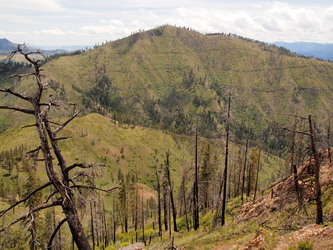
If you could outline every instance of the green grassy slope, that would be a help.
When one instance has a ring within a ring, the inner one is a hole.
[[[86,116],[74,119],[62,133],[62,136],[67,136],[72,138],[59,143],[68,165],[70,165],[76,162],[83,163],[89,163],[93,162],[106,164],[106,168],[102,168],[108,172],[99,182],[112,184],[112,178],[116,178],[119,168],[126,173],[138,170],[140,182],[147,184],[152,188],[155,183],[155,174],[152,167],[154,166],[154,155],[156,154],[160,164],[164,163],[165,157],[165,153],[168,149],[171,153],[170,161],[171,163],[171,174],[176,186],[179,186],[182,169],[186,169],[193,168],[194,160],[194,138],[190,136],[172,134],[166,131],[123,124],[120,124],[109,118],[96,114],[90,114]],[[37,133],[33,127],[25,128],[19,126],[0,134],[0,152],[14,150],[21,145],[24,145],[31,150],[37,147],[38,143]],[[266,153],[262,153],[262,169],[260,182],[260,186],[267,185],[271,179],[275,179],[281,175],[279,168],[284,165],[282,160]],[[217,154],[217,170],[221,168],[224,161],[224,141],[220,140],[208,140],[202,137],[199,141],[199,145],[200,151],[205,142],[212,145],[212,155]],[[230,147],[230,153],[235,161],[240,149],[240,145],[232,144]],[[40,167],[41,177],[45,174],[42,164]],[[201,153],[198,160],[201,161]]]

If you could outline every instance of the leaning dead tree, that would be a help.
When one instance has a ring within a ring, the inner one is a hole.
[[[312,153],[314,162],[314,199],[316,202],[316,224],[323,224],[323,211],[321,195],[320,174],[320,162],[318,150],[316,140],[316,133],[312,119],[311,115],[307,115],[309,116],[306,118],[299,117],[308,120],[309,127],[309,131],[297,131],[295,128],[293,129],[284,128],[284,129],[293,133],[296,133],[305,135],[309,137],[310,138],[311,148]],[[296,173],[297,175],[297,170]]]
[[[10,226],[27,219],[35,212],[51,207],[58,206],[62,208],[64,217],[54,231],[49,241],[47,248],[53,249],[52,241],[55,235],[62,225],[67,222],[74,241],[79,249],[91,249],[88,239],[80,221],[75,200],[75,195],[74,191],[77,189],[94,189],[107,192],[111,191],[115,188],[108,190],[100,189],[94,186],[78,185],[74,182],[74,177],[71,178],[70,172],[77,168],[91,168],[93,164],[88,165],[76,163],[68,166],[59,147],[58,142],[69,138],[59,136],[59,134],[78,114],[74,107],[73,113],[66,121],[61,124],[53,123],[49,116],[50,109],[60,106],[56,101],[50,99],[46,101],[44,94],[47,89],[47,83],[43,83],[42,76],[41,61],[36,59],[33,55],[40,54],[38,51],[32,52],[25,52],[25,45],[19,45],[17,49],[11,53],[10,59],[17,54],[22,55],[33,67],[33,72],[25,74],[18,74],[11,77],[20,79],[27,77],[33,77],[36,84],[36,88],[33,94],[27,95],[19,93],[9,88],[0,89],[0,92],[7,93],[14,96],[28,104],[30,108],[11,106],[0,106],[0,109],[12,110],[33,116],[35,122],[32,126],[36,127],[40,143],[36,149],[29,152],[30,153],[41,152],[47,177],[50,180],[33,191],[25,197],[8,208],[0,212],[0,217],[13,208],[26,201],[38,192],[52,185],[55,190],[45,202],[31,209],[25,214],[13,221],[5,227],[0,229],[0,232],[7,230]],[[56,200],[51,202],[49,201],[51,196],[57,196]]]

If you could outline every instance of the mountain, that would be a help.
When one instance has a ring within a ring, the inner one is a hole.
[[[4,38],[2,40],[0,37],[0,54],[7,54],[7,53],[12,51],[16,49],[17,47],[17,45]]]
[[[53,95],[65,100],[77,102],[80,108],[86,112],[98,112],[120,121],[168,130],[180,134],[193,134],[197,122],[200,135],[208,137],[220,137],[225,127],[227,102],[229,90],[232,94],[232,105],[231,131],[236,142],[244,142],[248,136],[253,143],[270,150],[282,151],[287,143],[288,133],[281,131],[278,126],[285,126],[291,123],[290,114],[298,114],[304,116],[312,114],[319,127],[324,125],[328,110],[333,108],[330,99],[333,93],[333,63],[299,57],[285,48],[269,45],[233,35],[219,34],[204,35],[189,29],[170,26],[162,26],[155,29],[134,34],[126,38],[111,42],[77,55],[63,57],[47,62],[43,67],[49,84],[49,88]],[[14,118],[9,113],[3,121],[3,126],[15,119],[23,119],[23,117]],[[17,87],[23,93],[28,87],[23,83]],[[10,102],[5,97],[1,102]]]
[[[309,57],[319,58],[320,59],[333,61],[333,44],[322,44],[318,43],[298,42],[294,43],[278,42],[274,42],[275,45],[284,47],[297,54]]]
[[[7,55],[9,54],[16,49],[17,49],[17,44],[13,43],[8,40],[4,38],[2,40],[0,37],[0,55]],[[63,53],[66,53],[67,51],[63,49],[49,49],[51,50],[44,49],[39,50],[46,56]],[[27,47],[26,49],[29,51],[33,51],[38,50],[35,48]]]

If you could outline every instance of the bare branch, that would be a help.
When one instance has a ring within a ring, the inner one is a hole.
[[[68,167],[64,170],[64,173],[67,173],[77,167],[86,169],[88,168],[92,168],[92,167],[97,165],[98,166],[106,166],[103,164],[95,163],[91,163],[88,165],[87,165],[80,163],[76,163]]]
[[[56,191],[58,190],[55,191],[49,195],[46,201],[46,204],[50,199],[51,197],[60,192]]]
[[[30,76],[34,76],[37,74],[34,72],[30,72],[32,73],[21,74],[17,74],[10,76],[10,78],[14,78],[17,77],[20,82],[21,78]]]
[[[0,92],[8,93],[13,95],[23,100],[30,102],[32,102],[33,97],[32,99],[32,97],[25,96],[22,94],[16,92],[8,88],[4,89],[0,89]]]
[[[50,121],[49,122],[50,124],[54,124],[55,125],[60,126],[60,124],[56,122]]]
[[[31,154],[36,152],[40,150],[41,148],[41,146],[38,146],[37,148],[28,152],[25,153],[27,154]]]
[[[25,109],[14,107],[4,106],[0,106],[0,109],[6,109],[13,110],[28,114],[34,114],[34,111],[32,110]]]
[[[77,167],[82,168],[89,168],[93,167],[93,164],[91,164],[87,165],[83,164],[76,163],[68,167],[63,171],[66,173],[67,173],[73,169]]]
[[[293,114],[280,114],[282,115],[292,117],[299,118],[303,120],[307,120],[309,118],[301,116],[300,116],[296,114],[297,115]]]
[[[70,136],[68,137],[57,137],[53,139],[55,140],[64,140],[73,138]]]
[[[56,129],[53,131],[54,136],[55,135],[61,130],[70,122],[78,115],[78,112],[75,112],[71,118],[70,118],[61,125]]]
[[[311,134],[307,132],[301,131],[292,130],[288,128],[285,127],[281,129],[287,130],[287,131],[296,133],[305,135],[310,136],[311,136]]]
[[[53,248],[52,244],[53,240],[57,233],[61,227],[68,219],[69,218],[64,218],[64,219],[60,221],[56,228],[54,230],[49,240],[47,247],[48,250]]]
[[[45,159],[43,158],[39,159],[36,159],[36,161],[45,161]],[[54,160],[54,157],[52,157],[52,160]]]
[[[1,67],[1,68],[8,64],[15,55],[17,51],[12,51],[8,56],[7,60]]]
[[[267,190],[273,187],[282,182],[283,182],[289,178],[291,176],[287,176],[283,178],[274,182],[274,183],[269,186],[264,188],[264,189],[261,190],[261,194],[262,193]]]
[[[75,186],[76,184],[74,183],[74,179],[75,179],[82,176],[83,177],[89,177],[89,175],[83,171],[80,171],[78,174],[70,178],[69,181],[73,183]]]
[[[110,189],[104,189],[92,186],[78,185],[74,185],[70,187],[73,188],[78,188],[78,189],[82,188],[96,190],[104,192],[110,192],[114,190],[120,188],[118,187],[114,187]]]
[[[17,223],[27,218],[30,214],[47,208],[55,206],[60,206],[62,204],[61,201],[56,201],[54,202],[49,204],[47,203],[42,204],[32,209],[25,214],[13,221],[7,226],[0,229],[0,232],[6,231],[8,228]]]
[[[26,201],[27,200],[36,193],[41,190],[42,190],[47,187],[51,185],[52,183],[53,182],[49,182],[36,189],[26,196],[26,197],[10,206],[10,207],[0,212],[0,217],[1,217],[7,212],[11,209],[15,207],[21,203]]]
[[[37,125],[38,124],[34,124],[30,125],[27,125],[22,127],[22,129],[25,128],[36,127]]]

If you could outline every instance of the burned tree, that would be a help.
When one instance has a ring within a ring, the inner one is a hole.
[[[70,178],[70,173],[73,169],[80,168],[91,168],[93,164],[87,165],[76,163],[72,165],[68,166],[58,145],[58,141],[68,139],[67,137],[60,137],[59,134],[78,114],[75,107],[71,116],[61,124],[53,123],[49,116],[50,110],[54,107],[58,107],[59,103],[51,98],[46,101],[44,94],[47,87],[47,83],[43,83],[42,76],[41,61],[34,58],[34,55],[41,55],[39,51],[29,52],[25,52],[25,45],[18,45],[17,50],[13,51],[8,59],[10,59],[17,54],[22,55],[32,66],[34,70],[30,73],[13,75],[12,78],[20,78],[33,77],[36,84],[36,88],[33,94],[28,96],[17,92],[10,88],[0,89],[0,92],[9,94],[29,104],[30,108],[11,106],[0,106],[1,109],[13,110],[22,113],[34,116],[35,123],[30,127],[36,127],[40,144],[37,148],[28,153],[41,152],[42,158],[40,160],[44,162],[45,171],[49,181],[29,193],[25,197],[8,208],[0,212],[0,218],[7,212],[21,203],[26,201],[39,192],[50,186],[54,186],[54,191],[44,203],[37,205],[29,210],[26,214],[13,221],[7,226],[0,229],[0,232],[4,231],[14,224],[29,218],[32,213],[48,208],[56,206],[61,207],[65,217],[55,229],[49,241],[47,248],[53,249],[52,240],[57,232],[64,223],[67,222],[75,243],[79,249],[91,249],[88,239],[80,221],[75,200],[74,189],[97,189],[101,191],[112,191],[99,189],[94,186],[76,185],[74,182],[74,178]],[[51,197],[57,195],[55,201],[50,202]],[[57,165],[54,163],[56,159]]]
[[[227,195],[227,181],[228,165],[228,161],[229,151],[228,147],[229,143],[230,123],[230,116],[231,96],[231,91],[230,89],[228,100],[227,120],[226,129],[226,138],[225,157],[225,165],[223,177],[223,193],[222,206],[221,225],[223,226],[225,223],[226,203]]]
[[[311,149],[313,157],[314,163],[314,199],[316,202],[316,224],[323,224],[323,211],[321,195],[320,174],[320,162],[319,155],[317,147],[316,138],[316,133],[312,119],[311,115],[308,115],[308,118],[301,118],[304,119],[308,119],[309,131],[303,132],[305,131],[298,131],[285,128],[284,129],[291,132],[296,133],[302,134],[308,136],[310,139]],[[296,173],[297,175],[297,171],[296,169]]]

